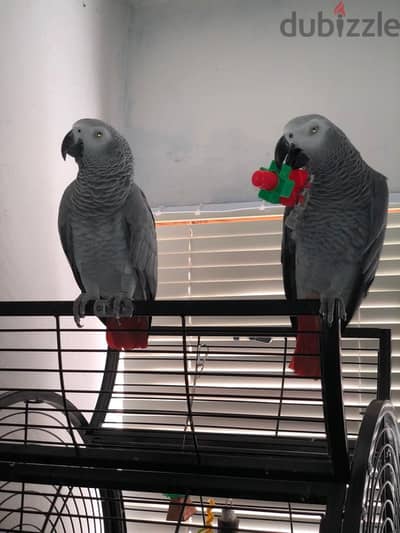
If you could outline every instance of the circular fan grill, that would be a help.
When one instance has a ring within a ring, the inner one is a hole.
[[[375,401],[370,404],[362,424],[354,457],[352,480],[350,485],[344,520],[343,533],[353,533],[357,530],[361,533],[398,533],[400,529],[400,436],[397,421],[394,410],[390,402]]]
[[[38,485],[28,483],[0,482],[0,532],[7,531],[54,533],[116,533],[125,531],[120,491],[105,491],[90,488],[54,485]],[[63,398],[56,393],[36,391],[8,392],[0,396],[0,438],[3,442],[14,443],[30,443],[39,444],[44,442],[60,446],[73,446],[75,440],[77,444],[85,444],[85,434],[84,429],[87,423],[84,417],[72,404],[68,402],[70,424],[76,429],[73,439],[63,409]]]

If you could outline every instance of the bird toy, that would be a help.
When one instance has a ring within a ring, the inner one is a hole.
[[[260,189],[258,196],[263,200],[275,204],[279,203],[285,206],[293,206],[299,203],[304,203],[304,197],[303,195],[304,189],[308,187],[309,175],[306,169],[296,169],[285,163],[279,168],[276,162],[272,161],[269,168],[262,167],[253,173],[252,178],[252,184],[256,187]]]
[[[185,497],[184,495],[180,494],[173,494],[169,493],[165,495],[170,501],[166,519],[168,521],[176,521],[180,520],[185,521],[189,519],[192,515],[196,513],[196,507],[192,505],[192,501],[190,496]],[[184,507],[182,511],[182,506]]]
[[[197,533],[213,533],[212,523],[213,523],[215,515],[214,514],[213,510],[215,506],[215,499],[209,497],[208,504],[206,511],[205,524],[206,527],[199,529]]]

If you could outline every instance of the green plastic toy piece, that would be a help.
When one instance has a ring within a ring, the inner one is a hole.
[[[276,204],[280,203],[280,198],[283,197],[288,198],[291,194],[296,183],[288,177],[292,171],[292,167],[284,163],[279,171],[278,167],[275,161],[272,161],[269,168],[261,167],[261,170],[266,170],[274,172],[278,178],[278,185],[274,190],[270,191],[261,189],[258,194],[259,198],[268,202]]]
[[[177,499],[185,496],[181,494],[177,494],[165,493],[164,495],[170,499]]]

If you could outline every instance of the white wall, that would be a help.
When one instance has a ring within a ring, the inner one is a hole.
[[[292,0],[132,0],[133,14],[126,0],[0,0],[0,100],[2,104],[0,116],[0,241],[2,256],[0,263],[0,299],[72,299],[78,292],[59,242],[56,225],[57,211],[62,192],[77,170],[71,159],[64,163],[60,155],[60,142],[74,121],[82,116],[98,116],[125,130],[136,155],[137,178],[154,206],[256,200],[256,192],[250,185],[250,173],[262,163],[268,163],[283,124],[293,115],[316,111],[328,115],[345,129],[370,163],[389,177],[392,191],[400,191],[397,165],[400,79],[399,38],[286,38],[280,35],[280,22],[296,8],[300,17],[316,16],[319,9],[331,14],[336,0],[308,0],[300,3]],[[375,16],[377,9],[383,9],[385,17],[400,16],[399,1],[347,0],[348,16]]]
[[[62,159],[60,152],[61,141],[75,120],[88,116],[103,118],[121,127],[123,117],[125,86],[125,73],[130,5],[121,0],[4,0],[0,0],[0,100],[1,104],[0,121],[0,244],[1,248],[0,273],[0,299],[71,299],[77,295],[78,291],[60,245],[57,230],[57,210],[62,193],[66,186],[76,175],[76,166],[70,158],[66,164]]]
[[[300,18],[316,17],[319,9],[332,19],[336,0],[156,0],[133,0],[134,10],[129,59],[128,108],[126,130],[136,155],[137,178],[154,206],[256,200],[256,193],[250,184],[250,175],[261,163],[269,163],[275,143],[286,121],[296,115],[312,112],[324,114],[342,126],[370,164],[389,176],[392,191],[400,191],[398,163],[400,108],[400,64],[399,57],[400,37],[364,38],[286,38],[280,34],[280,22],[296,9]],[[348,17],[375,17],[378,9],[383,10],[385,18],[400,17],[400,2],[396,0],[347,0]]]
[[[79,292],[60,244],[57,229],[58,206],[65,187],[76,176],[76,167],[72,160],[63,161],[60,150],[62,139],[77,119],[89,116],[103,118],[119,127],[123,124],[128,31],[131,12],[131,5],[123,0],[0,0],[0,171],[0,300],[37,300],[74,299]],[[48,388],[60,390],[58,373],[47,373],[42,370],[58,370],[56,351],[39,353],[1,353],[0,388]],[[66,375],[66,386],[70,388],[98,391],[105,355],[99,354],[64,354],[64,368],[77,369],[77,373]],[[31,334],[15,335],[0,333],[1,348],[55,348],[55,334]],[[106,348],[105,338],[84,331],[81,337],[62,335],[68,346]],[[54,327],[54,320],[20,321],[1,319],[0,327]],[[96,398],[95,394],[68,394],[69,399],[81,408],[92,408]],[[32,368],[35,372],[9,372],[7,368]],[[100,371],[95,375],[80,374],[81,368]],[[86,329],[94,326],[94,320],[86,319]]]

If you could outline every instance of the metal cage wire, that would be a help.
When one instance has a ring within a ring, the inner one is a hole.
[[[115,522],[119,512],[123,517],[123,510],[120,492],[88,487],[53,485],[39,485],[23,482],[2,482],[0,486],[0,531],[17,531],[26,532],[39,531],[46,533],[58,531],[77,533],[113,533],[126,531],[123,521]],[[83,429],[88,424],[73,403],[67,402],[66,406],[70,414],[68,424],[65,415],[65,405],[62,397],[55,392],[27,391],[4,393],[0,396],[0,440],[12,440],[17,444],[25,446],[32,442],[45,443],[55,442],[60,446],[69,446],[73,441],[83,446],[86,438]],[[114,523],[110,524],[110,512],[114,513]]]
[[[258,301],[136,302],[136,314],[154,316],[148,349],[121,353],[107,350],[103,331],[94,318],[87,317],[84,330],[76,330],[71,318],[72,308],[70,302],[0,302],[0,352],[3,363],[0,370],[0,388],[3,393],[57,395],[66,439],[53,438],[61,431],[51,404],[38,410],[32,400],[28,402],[30,414],[26,419],[26,402],[12,407],[13,415],[0,417],[0,464],[5,482],[22,484],[34,493],[33,483],[46,483],[48,487],[87,487],[89,493],[80,500],[89,500],[107,502],[110,519],[105,527],[119,528],[141,520],[145,524],[146,509],[138,504],[138,491],[180,492],[193,495],[210,494],[219,498],[233,497],[239,509],[238,497],[284,502],[285,511],[273,505],[247,502],[248,510],[253,504],[260,521],[275,515],[294,530],[293,505],[321,505],[317,513],[309,506],[310,521],[315,525],[326,511],[325,523],[334,508],[343,505],[344,494],[334,494],[332,481],[349,482],[351,457],[364,413],[373,398],[386,399],[390,396],[390,332],[371,328],[349,328],[340,336],[339,321],[329,328],[323,322],[320,337],[322,380],[297,378],[286,368],[292,353],[296,334],[289,321],[290,316],[319,313],[315,302]],[[153,494],[149,500],[152,527],[163,527],[155,517],[166,503]],[[201,500],[196,500],[200,506],[193,520],[201,520]],[[102,487],[103,494],[89,492],[91,487]],[[248,531],[258,530],[254,522]],[[25,443],[20,435],[30,436]]]

